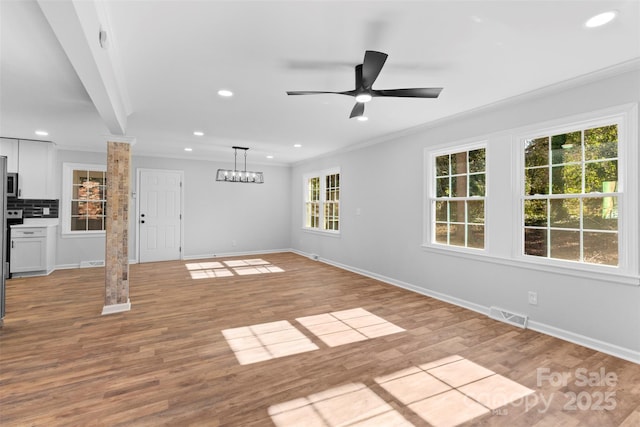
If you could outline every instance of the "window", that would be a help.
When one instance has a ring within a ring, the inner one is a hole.
[[[432,156],[433,162],[432,175],[434,195],[431,200],[432,210],[432,243],[478,249],[485,249],[485,204],[486,182],[486,148],[482,146],[475,146],[465,150],[443,153]]]
[[[63,183],[62,222],[64,234],[81,234],[104,233],[105,227],[106,205],[106,166],[100,165],[76,164],[64,163],[63,168]]]
[[[330,175],[325,176],[325,188],[324,211],[324,229],[328,230],[339,231],[339,189],[340,173],[335,173]]]
[[[339,232],[339,222],[340,172],[336,170],[332,170],[306,175],[304,179],[305,202],[304,219],[304,228],[313,230],[333,232]]]
[[[607,123],[602,125],[577,128],[524,140],[524,196],[522,205],[524,222],[524,255],[535,257],[549,258],[594,264],[617,266],[619,262],[619,218],[618,203],[621,197],[618,172],[618,141],[619,127],[617,123]]]
[[[306,216],[305,226],[309,228],[319,228],[320,220],[320,177],[313,177],[308,179],[307,183]]]

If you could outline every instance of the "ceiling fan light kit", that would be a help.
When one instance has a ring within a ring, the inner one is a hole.
[[[437,98],[442,90],[442,88],[414,88],[396,89],[376,90],[371,87],[380,73],[388,55],[382,52],[366,50],[363,63],[355,66],[355,89],[353,90],[339,92],[325,91],[287,91],[288,95],[334,94],[346,95],[355,97],[356,103],[351,112],[350,118],[359,118],[364,116],[364,103],[368,102],[374,97],[397,97],[420,98]]]
[[[264,183],[264,179],[263,172],[247,171],[246,164],[247,153],[249,149],[248,147],[233,146],[234,152],[234,170],[226,169],[217,169],[216,181],[240,183],[247,183],[260,184]],[[244,170],[237,170],[237,154],[238,150],[244,151]]]

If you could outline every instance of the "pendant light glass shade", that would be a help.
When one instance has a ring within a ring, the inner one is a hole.
[[[264,177],[262,172],[251,171],[247,171],[246,166],[246,159],[249,148],[234,146],[234,168],[233,170],[225,169],[218,169],[216,176],[216,181],[243,183],[251,183],[260,184],[264,183]],[[244,170],[237,170],[237,150],[244,150]]]

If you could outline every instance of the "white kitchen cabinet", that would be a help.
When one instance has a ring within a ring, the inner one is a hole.
[[[35,226],[16,225],[11,226],[10,259],[10,273],[15,277],[39,275],[46,275],[52,272],[55,266],[55,252],[56,234],[57,226],[52,225],[46,226]]]
[[[7,173],[18,173],[19,143],[18,139],[5,138],[0,138],[0,156],[7,156]]]
[[[19,147],[18,176],[18,193],[17,197],[21,199],[56,199],[53,176],[55,160],[55,148],[53,143],[27,140],[19,140]]]

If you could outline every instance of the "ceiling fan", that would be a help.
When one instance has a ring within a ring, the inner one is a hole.
[[[334,94],[341,94],[355,97],[356,103],[351,112],[350,118],[359,117],[363,117],[364,113],[364,103],[368,102],[374,97],[399,97],[422,98],[437,98],[442,90],[442,88],[412,88],[375,90],[372,86],[382,69],[388,56],[387,54],[381,52],[366,50],[363,63],[355,66],[355,89],[353,90],[339,92],[323,91],[287,91],[288,95]]]

